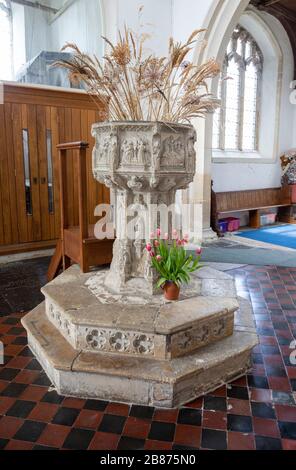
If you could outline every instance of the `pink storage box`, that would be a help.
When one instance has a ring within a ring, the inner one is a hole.
[[[227,221],[228,226],[227,231],[230,232],[234,232],[238,230],[239,230],[240,226],[240,219],[233,217],[229,217],[224,220]]]

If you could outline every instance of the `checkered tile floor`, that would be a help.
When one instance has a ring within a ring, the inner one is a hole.
[[[296,450],[296,365],[290,364],[290,343],[296,335],[296,268],[248,267],[230,272],[235,276],[239,294],[252,301],[260,342],[253,355],[254,366],[251,374],[191,403],[179,410],[161,410],[148,407],[62,397],[50,389],[51,384],[26,345],[26,335],[20,324],[21,314],[15,313],[0,318],[0,339],[5,345],[5,365],[0,367],[0,449],[61,449],[126,450],[149,449],[154,450],[189,449],[270,450]]]

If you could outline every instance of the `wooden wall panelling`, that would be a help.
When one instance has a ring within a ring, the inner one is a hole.
[[[74,206],[73,213],[73,225],[79,225],[78,202],[78,174],[79,170],[78,159],[78,153],[73,151],[72,154],[72,160],[73,174],[72,178],[73,190],[73,202]],[[81,141],[81,109],[71,108],[72,122],[71,130],[72,136],[71,142]]]
[[[47,145],[46,141],[47,119],[47,111],[48,107],[37,105],[37,125],[38,147],[39,173],[39,185],[40,197],[41,225],[42,239],[45,240],[51,239],[50,221],[49,214],[48,182],[47,167]]]
[[[41,222],[41,205],[42,199],[40,196],[40,186],[39,163],[39,139],[37,122],[38,118],[38,111],[36,105],[22,105],[23,129],[28,128],[29,144],[30,174],[31,184],[32,210],[32,215],[27,215],[28,227],[28,241],[39,241],[47,238],[43,238]]]
[[[10,197],[9,202],[10,206],[11,236],[9,243],[14,244],[18,243],[19,239],[18,221],[17,212],[17,199],[16,184],[15,163],[13,147],[12,119],[11,112],[11,103],[4,103],[5,127],[1,129],[5,132],[6,139],[5,156],[7,160],[8,164],[8,172],[9,172],[7,184]]]
[[[69,223],[70,226],[76,225],[74,223],[74,186],[73,173],[74,175],[73,166],[73,151],[70,150],[67,154],[67,184],[68,202],[68,206],[67,210]],[[65,108],[65,120],[64,122],[65,136],[64,142],[73,142],[72,123],[72,108]]]
[[[51,130],[52,142],[52,160],[53,182],[53,211],[51,225],[51,238],[54,239],[59,238],[60,234],[59,208],[59,180],[58,157],[58,152],[56,146],[60,143],[59,118],[58,108],[54,107],[50,107],[50,122],[48,125]]]
[[[2,222],[0,228],[0,239],[2,243],[10,243],[11,237],[11,230],[10,205],[9,191],[8,182],[9,181],[8,174],[9,176],[8,168],[7,153],[5,133],[1,130],[0,137],[0,215],[2,218]],[[5,121],[4,106],[0,104],[0,129],[5,129]]]
[[[22,119],[21,104],[12,104],[12,112],[11,116],[12,120],[13,140],[13,145],[15,165],[16,184],[17,204],[17,213],[19,237],[19,243],[23,243],[28,242],[27,223],[26,202],[24,181],[25,183],[23,156],[22,133]]]

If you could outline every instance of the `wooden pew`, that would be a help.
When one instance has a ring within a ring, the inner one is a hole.
[[[217,220],[235,212],[249,212],[250,220],[250,227],[255,228],[260,228],[260,215],[265,211],[271,209],[278,208],[278,220],[287,223],[296,223],[296,222],[293,216],[293,210],[294,206],[291,201],[291,191],[289,186],[285,186],[281,188],[273,188],[253,190],[226,192],[216,193],[216,218]]]

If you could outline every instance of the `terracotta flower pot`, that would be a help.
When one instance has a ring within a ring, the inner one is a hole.
[[[173,282],[171,281],[167,281],[164,286],[164,295],[167,300],[171,301],[175,301],[179,299],[180,291],[180,287]]]

